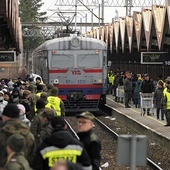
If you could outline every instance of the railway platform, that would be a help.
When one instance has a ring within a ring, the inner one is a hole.
[[[131,108],[125,108],[124,104],[122,103],[118,103],[113,100],[115,98],[111,95],[107,95],[106,104],[108,108],[107,112],[111,113],[111,116],[115,118],[125,124],[129,127],[134,129],[136,131],[143,135],[145,135],[149,138],[148,139],[158,144],[162,147],[167,150],[167,149],[170,150],[170,144],[169,146],[170,140],[170,126],[165,127],[166,121],[164,120],[157,120],[156,113],[156,109],[154,109],[154,115],[150,116],[144,115],[146,116],[142,116],[141,113],[141,108],[135,108],[135,105],[131,104],[130,103]]]

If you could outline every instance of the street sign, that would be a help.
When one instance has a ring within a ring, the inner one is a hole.
[[[170,53],[164,53],[163,56],[163,65],[166,66],[170,66]]]
[[[121,165],[130,165],[131,169],[131,170],[135,170],[136,165],[140,165],[145,166],[147,161],[147,137],[144,135],[120,135],[118,139],[118,164]]]
[[[141,64],[163,64],[163,54],[167,52],[141,52]]]
[[[0,51],[0,62],[1,62],[9,63],[16,62],[16,52],[14,51]]]
[[[112,63],[112,61],[108,61],[108,66],[110,67]]]

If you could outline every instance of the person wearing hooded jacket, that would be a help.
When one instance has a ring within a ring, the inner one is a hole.
[[[54,129],[50,137],[45,139],[42,144],[38,147],[37,151],[32,163],[32,169],[37,170],[50,170],[51,167],[58,161],[62,159],[70,161],[76,164],[76,163],[80,163],[82,165],[83,169],[84,170],[92,170],[92,168],[90,160],[88,155],[82,143],[71,135],[67,130],[66,132],[67,126],[63,117],[61,116],[56,116],[51,119],[51,125]]]

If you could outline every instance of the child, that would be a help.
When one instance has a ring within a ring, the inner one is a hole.
[[[164,85],[162,81],[160,81],[162,80],[158,81],[156,91],[155,89],[154,96],[155,104],[155,108],[158,108],[156,109],[157,119],[159,119],[159,114],[161,110],[161,119],[164,120],[164,111],[163,110],[161,100],[162,102],[164,88],[163,85]]]
[[[6,170],[20,170],[18,169],[26,170],[30,170],[30,167],[28,162],[24,156],[23,152],[22,151],[24,147],[25,143],[25,140],[23,136],[19,134],[14,134],[8,138],[7,143],[7,149],[6,147],[7,151],[8,157],[7,156]]]

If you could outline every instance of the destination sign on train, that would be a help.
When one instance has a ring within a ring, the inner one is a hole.
[[[15,51],[0,51],[0,62],[15,62],[16,60],[16,55]]]
[[[166,52],[141,52],[141,64],[163,64],[163,54]]]

